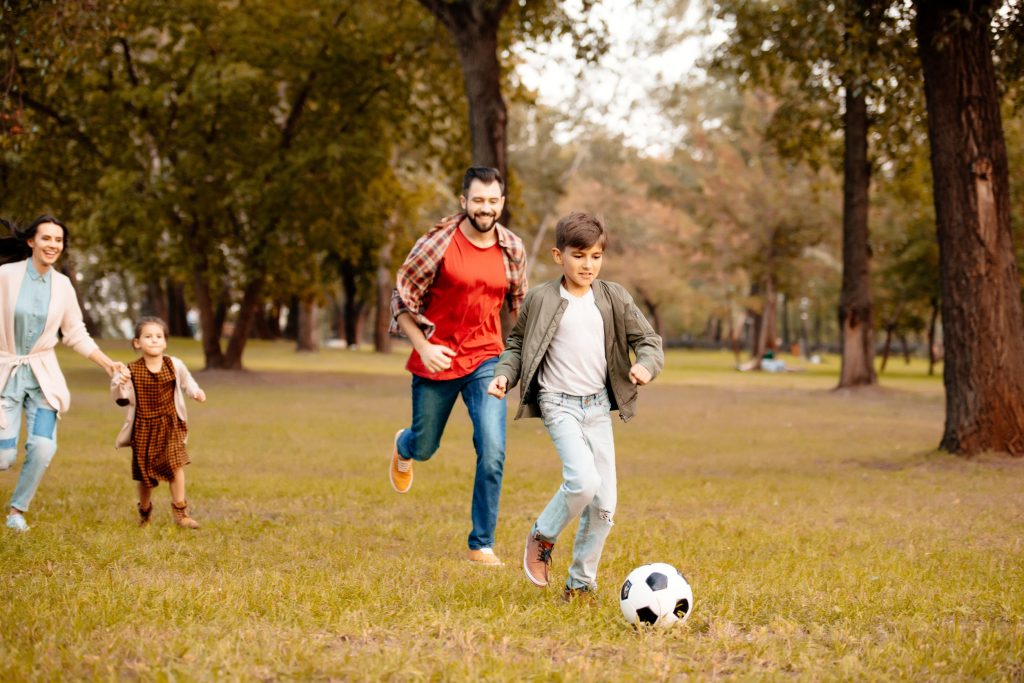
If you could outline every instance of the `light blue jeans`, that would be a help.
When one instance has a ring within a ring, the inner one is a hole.
[[[493,377],[497,356],[482,362],[470,375],[450,380],[433,380],[417,376],[412,377],[412,425],[402,433],[397,442],[397,448],[400,456],[422,462],[428,460],[437,452],[446,425],[457,398],[461,395],[473,425],[473,442],[476,454],[476,465],[471,508],[472,529],[468,538],[468,548],[475,549],[493,547],[502,485],[506,435],[506,402],[487,395],[487,387]]]
[[[538,398],[545,425],[563,464],[563,482],[536,522],[534,529],[545,540],[553,543],[573,518],[579,517],[579,525],[575,540],[567,586],[574,589],[585,588],[595,589],[597,569],[607,536],[612,526],[617,499],[615,457],[609,398],[606,392],[584,397],[551,392],[541,392]]]
[[[45,472],[57,450],[56,432],[57,414],[42,398],[41,394],[37,391],[23,393],[15,398],[3,397],[0,402],[8,426],[0,432],[0,470],[10,469],[16,461],[23,410],[26,418],[27,436],[25,446],[25,459],[10,503],[11,507],[23,512],[27,511]]]

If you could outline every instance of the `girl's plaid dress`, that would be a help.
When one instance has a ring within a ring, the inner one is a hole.
[[[185,446],[188,425],[177,415],[174,399],[176,384],[174,367],[169,357],[164,355],[162,367],[158,373],[150,372],[142,357],[129,364],[136,397],[136,410],[131,443],[133,456],[132,463],[133,479],[151,488],[156,487],[160,480],[173,481],[174,470],[182,467],[190,462]]]

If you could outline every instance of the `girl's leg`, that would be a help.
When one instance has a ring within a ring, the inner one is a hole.
[[[174,477],[170,484],[170,488],[172,501],[180,504],[186,502],[185,485],[185,477],[184,468],[179,467],[174,470]]]
[[[153,509],[152,505],[151,494],[152,489],[143,482],[138,482],[139,501],[137,506],[140,517],[140,526],[144,526],[149,523],[151,514]]]
[[[176,468],[174,471],[174,477],[170,484],[171,494],[172,500],[171,505],[174,518],[177,525],[183,527],[193,529],[198,529],[200,524],[190,517],[185,492],[185,481],[184,468]]]

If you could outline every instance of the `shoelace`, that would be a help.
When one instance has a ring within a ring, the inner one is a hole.
[[[554,544],[549,544],[541,541],[539,545],[540,549],[538,560],[546,564],[549,564],[551,560],[551,556],[553,549]]]
[[[397,470],[404,473],[409,471],[411,467],[411,459],[405,459],[399,456],[397,460],[396,467]]]

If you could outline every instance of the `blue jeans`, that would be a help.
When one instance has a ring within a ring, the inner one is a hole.
[[[26,418],[27,434],[25,447],[26,456],[9,506],[23,512],[27,511],[45,472],[57,450],[56,433],[57,413],[42,398],[41,394],[37,392],[26,392],[15,398],[3,397],[0,401],[8,427],[0,431],[0,470],[10,469],[16,461],[23,410]]]
[[[497,356],[482,362],[470,375],[450,380],[433,380],[414,375],[412,381],[412,426],[401,433],[397,446],[401,457],[422,461],[429,460],[438,450],[443,432],[457,397],[461,395],[473,424],[473,441],[476,454],[476,467],[471,510],[472,530],[468,538],[469,549],[493,548],[495,527],[497,522],[505,456],[506,426],[506,406],[503,399],[497,399],[487,394],[487,387],[492,379]]]
[[[583,397],[553,392],[541,392],[538,398],[545,425],[563,464],[563,483],[537,520],[534,529],[545,540],[553,543],[573,518],[579,517],[579,525],[573,549],[573,559],[566,584],[570,588],[597,588],[596,573],[605,542],[612,526],[617,500],[615,454],[609,396],[604,392]]]

